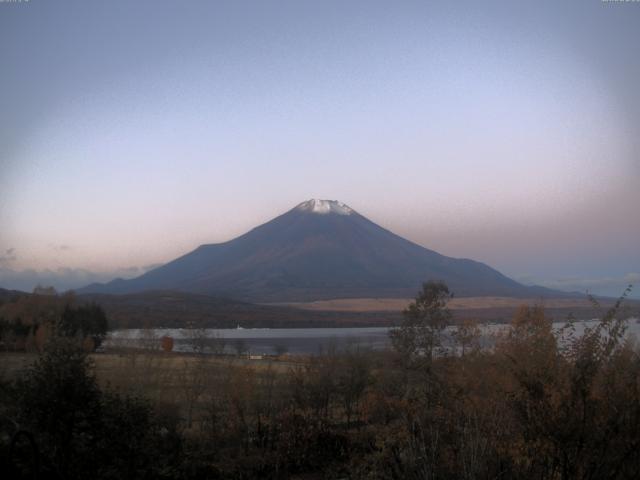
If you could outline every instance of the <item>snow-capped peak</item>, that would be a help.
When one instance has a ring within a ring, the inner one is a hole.
[[[318,214],[327,214],[332,213],[340,215],[350,215],[354,211],[345,204],[334,200],[311,199],[300,204],[295,209]]]

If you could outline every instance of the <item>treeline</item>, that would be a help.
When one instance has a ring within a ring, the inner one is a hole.
[[[127,374],[121,383],[101,384],[87,354],[62,340],[51,341],[37,363],[22,376],[2,383],[2,417],[5,436],[1,436],[3,461],[16,474],[30,475],[39,463],[40,478],[134,478],[241,479],[266,478],[439,479],[640,479],[640,358],[637,346],[625,333],[626,324],[619,316],[622,299],[593,327],[578,334],[570,321],[558,336],[542,307],[522,307],[491,349],[479,348],[480,328],[469,321],[456,330],[457,353],[443,343],[443,331],[452,319],[446,305],[451,296],[444,284],[429,283],[404,314],[405,322],[393,333],[393,351],[373,352],[353,346],[343,353],[328,352],[291,367],[255,366],[199,355],[181,357],[173,354],[135,355],[127,359]],[[175,374],[170,376],[167,362],[175,362]],[[11,454],[10,438],[16,443]],[[163,368],[151,368],[154,361]]]
[[[181,292],[161,291],[149,291],[124,295],[80,294],[79,299],[86,302],[94,302],[102,306],[107,314],[111,329],[140,328],[182,328],[186,325],[193,324],[209,328],[235,328],[239,324],[246,328],[299,328],[384,326],[398,323],[401,319],[400,312],[341,312],[302,310],[284,306],[252,304],[227,298]]]
[[[0,350],[9,351],[42,352],[46,343],[54,336],[59,336],[73,338],[88,351],[93,351],[101,344],[108,330],[108,322],[104,310],[98,305],[94,303],[79,304],[72,292],[59,296],[55,290],[38,287],[31,295],[17,295],[0,302]]]

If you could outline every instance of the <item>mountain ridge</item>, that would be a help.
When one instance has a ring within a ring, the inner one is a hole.
[[[117,279],[105,284],[93,284],[80,289],[78,293],[131,293],[149,290],[180,290],[193,293],[223,295],[249,301],[301,301],[356,297],[387,297],[392,298],[413,296],[423,282],[430,280],[443,280],[457,296],[559,296],[565,294],[544,288],[524,286],[485,264],[471,259],[447,257],[408,240],[374,223],[343,203],[333,200],[311,199],[227,242],[201,245],[192,251],[138,277],[129,280]]]

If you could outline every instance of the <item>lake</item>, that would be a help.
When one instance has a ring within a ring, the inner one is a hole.
[[[280,353],[299,354],[316,354],[329,351],[343,351],[348,348],[386,349],[390,346],[389,327],[366,327],[364,328],[295,328],[273,329],[202,329],[198,330],[180,329],[137,329],[117,330],[110,333],[105,341],[104,347],[160,348],[160,337],[169,336],[174,339],[174,351],[185,352],[192,352],[195,346],[209,353],[235,353],[240,350],[246,353],[260,355]],[[483,338],[482,342],[485,347],[492,343],[491,335],[507,326],[503,324],[482,325]],[[640,324],[636,318],[628,319],[628,335],[640,336]],[[576,334],[578,335],[587,327],[594,327],[598,320],[575,321]],[[554,329],[558,330],[565,326],[565,322],[555,322]]]

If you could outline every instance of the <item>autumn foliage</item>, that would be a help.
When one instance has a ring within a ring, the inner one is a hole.
[[[70,293],[59,295],[52,289],[37,288],[34,294],[19,296],[0,305],[0,348],[6,351],[21,351],[21,350],[42,352],[47,342],[56,335],[76,339],[79,346],[89,351],[93,351],[100,346],[106,335],[108,324],[106,316],[102,308],[95,303],[83,304],[78,304],[74,295]]]
[[[174,345],[174,341],[172,337],[168,336],[164,336],[160,338],[161,343],[161,347],[164,352],[171,352],[173,349]]]
[[[1,384],[7,393],[0,408],[20,419],[42,447],[46,465],[66,478],[126,478],[249,479],[253,478],[450,479],[640,479],[640,358],[637,345],[626,334],[620,303],[602,315],[599,323],[583,331],[573,321],[557,332],[542,306],[523,306],[489,343],[481,344],[481,326],[473,322],[453,326],[446,306],[450,296],[444,284],[427,284],[405,315],[405,322],[394,334],[395,349],[378,353],[353,344],[341,352],[328,352],[284,366],[277,362],[252,365],[234,356],[132,354],[120,384],[110,384],[111,391],[99,386],[84,352],[45,349],[45,356],[20,380]],[[78,420],[71,429],[54,423],[67,418]],[[163,362],[176,361],[173,371]],[[69,416],[71,402],[78,414]],[[3,425],[9,435],[14,427]],[[73,396],[61,398],[67,389]]]

